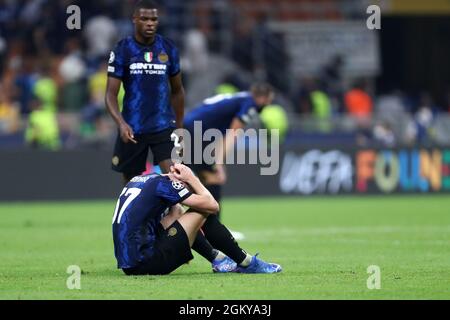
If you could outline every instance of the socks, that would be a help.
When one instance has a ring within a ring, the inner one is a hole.
[[[210,215],[207,219],[202,229],[204,231],[205,235],[209,242],[215,249],[219,250],[225,254],[237,263],[239,264],[243,263],[246,258],[248,258],[248,254],[242,249],[239,246],[229,231],[224,225],[220,223],[216,216]]]
[[[211,262],[217,257],[219,252],[213,248],[201,231],[199,231],[195,240],[193,244],[192,249],[194,250],[207,260]]]
[[[205,186],[217,202],[220,204],[221,200],[221,196],[222,186],[218,185],[205,185]],[[220,222],[220,211],[219,211],[216,216]]]
[[[222,260],[227,256],[220,251],[215,249],[214,249],[217,253],[216,259],[218,260]]]
[[[250,265],[252,258],[252,256],[251,255],[247,253],[246,257],[239,265],[242,267],[246,267]]]
[[[239,245],[226,227],[219,222],[219,214],[217,216],[211,215],[207,219],[202,229],[204,233],[204,235],[200,230],[192,247],[193,251],[194,250],[206,259],[211,262],[216,258],[222,260],[226,255],[236,262],[239,266],[246,267],[251,263],[252,256],[239,247]],[[221,186],[217,185],[206,185],[207,188],[215,199],[216,201],[220,203],[221,197]]]

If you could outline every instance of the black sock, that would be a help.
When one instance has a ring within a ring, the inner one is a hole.
[[[218,252],[212,246],[208,241],[201,231],[199,231],[195,240],[193,244],[192,249],[194,250],[210,262],[212,262],[217,256]]]
[[[220,204],[221,200],[221,196],[222,186],[218,185],[205,185],[205,186],[217,202]],[[217,214],[217,217],[220,222],[220,210]]]
[[[207,219],[202,229],[204,232],[206,237],[210,243],[214,248],[219,250],[225,254],[237,263],[239,264],[243,262],[247,255],[247,254],[244,250],[240,248],[238,244],[227,228],[222,224],[220,222],[216,216],[210,215]]]

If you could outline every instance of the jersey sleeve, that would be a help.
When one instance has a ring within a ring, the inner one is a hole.
[[[120,79],[122,79],[125,74],[125,65],[124,56],[121,43],[119,43],[119,45],[118,43],[112,52],[111,50],[110,57],[108,63],[108,76]]]
[[[169,76],[172,77],[177,75],[181,70],[179,53],[178,49],[174,46],[171,46],[170,52],[169,55],[170,62],[169,71]]]
[[[241,105],[236,116],[239,119],[245,124],[249,124],[253,118],[255,118],[258,114],[252,100],[248,99],[249,100],[244,100]]]
[[[173,181],[169,179],[162,179],[159,183],[156,189],[157,195],[169,203],[170,206],[172,206],[183,201],[192,195],[192,194],[182,183]]]

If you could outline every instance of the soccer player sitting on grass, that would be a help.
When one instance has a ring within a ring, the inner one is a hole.
[[[115,255],[120,269],[127,275],[161,275],[170,273],[193,258],[191,248],[199,230],[208,216],[216,214],[219,210],[219,205],[210,193],[188,167],[181,164],[175,164],[167,175],[152,174],[134,177],[124,188],[117,202],[113,219],[113,234]],[[251,256],[250,263],[239,266],[233,271],[243,273],[274,273],[282,270],[279,265],[266,263],[255,256]],[[189,211],[185,213],[183,208],[180,204],[190,207]]]

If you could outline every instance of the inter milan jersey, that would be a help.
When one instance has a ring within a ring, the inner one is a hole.
[[[168,214],[170,208],[174,205],[183,201],[191,195],[184,185],[178,182],[171,181],[167,176],[163,176],[156,174],[134,177],[126,186],[123,190],[117,202],[113,218],[113,235],[115,255],[118,263],[118,268],[128,268],[135,267],[151,258],[156,237],[156,232],[161,219]]]
[[[170,95],[169,78],[177,75],[180,71],[180,64],[178,51],[173,43],[160,35],[156,35],[155,40],[152,45],[147,46],[139,43],[131,36],[126,38],[119,42],[110,57],[108,71],[108,75],[122,80],[125,92],[122,114],[125,120],[132,128],[135,134],[155,133],[175,126],[175,116],[170,103]]]
[[[240,119],[245,124],[249,123],[252,119],[258,115],[256,104],[250,93],[246,92],[240,92],[242,93],[230,94],[224,94],[213,97],[206,100],[200,105],[187,114],[184,121],[184,125],[186,129],[192,132],[194,128],[194,121],[201,121],[203,130],[214,128],[219,129],[223,134],[229,128],[233,119],[236,118]]]

